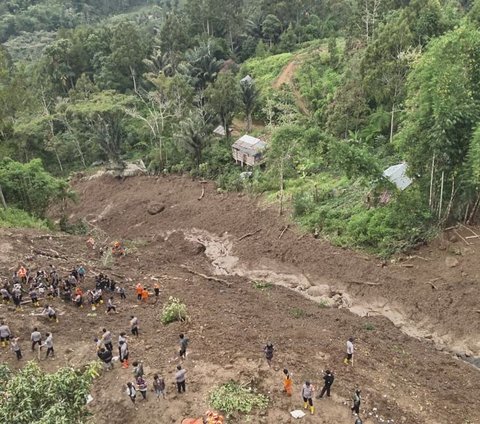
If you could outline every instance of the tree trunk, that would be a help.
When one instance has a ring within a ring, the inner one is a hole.
[[[5,199],[5,197],[4,197],[1,185],[0,186],[0,200],[1,204],[4,209],[7,209],[7,205]]]
[[[434,173],[435,159],[435,155],[434,153],[432,159],[431,172],[430,189],[429,200],[429,204],[430,210],[432,210],[433,194],[433,189]]]
[[[251,131],[252,127],[252,115],[251,113],[247,113],[246,122],[246,131],[249,132]]]
[[[395,109],[395,105],[393,102],[391,113],[390,131],[390,144],[392,144],[393,140],[393,135],[394,117]]]
[[[284,162],[283,158],[281,159],[280,168],[280,204],[279,215],[282,216],[283,214],[283,205],[284,187],[284,175],[283,171],[284,167],[283,161]]]
[[[443,199],[444,181],[444,171],[442,171],[441,180],[440,195],[439,202],[439,206],[438,217],[440,220],[441,216],[442,209],[443,203]]]

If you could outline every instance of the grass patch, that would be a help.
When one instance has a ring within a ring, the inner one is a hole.
[[[14,208],[10,208],[4,209],[0,208],[0,227],[5,228],[27,228],[46,229],[44,230],[51,229],[47,221],[35,218],[26,212],[22,210]]]
[[[373,331],[375,330],[375,326],[371,323],[367,322],[364,326],[364,329],[367,331]]]
[[[256,392],[253,388],[243,385],[235,381],[230,381],[217,387],[210,393],[208,401],[211,407],[222,412],[228,417],[235,413],[239,413],[248,414],[254,409],[266,410],[269,400],[267,396]]]
[[[257,58],[257,57],[247,60],[242,67],[242,75],[250,74],[255,80],[257,87],[263,90],[270,88],[273,83],[278,77],[282,71],[283,68],[293,59],[294,55],[291,53],[284,53],[280,54]]]
[[[296,307],[294,308],[293,308],[289,311],[291,316],[298,319],[306,317],[307,315],[306,311],[301,308]]]
[[[252,286],[253,284],[253,288],[263,291],[271,289],[273,286],[272,284],[267,282],[261,281],[253,281]]]
[[[163,307],[160,319],[163,324],[166,325],[172,322],[179,321],[186,321],[188,318],[186,305],[177,298],[170,296],[167,303]]]

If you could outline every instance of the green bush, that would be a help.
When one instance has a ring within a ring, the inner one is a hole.
[[[211,407],[224,413],[228,416],[237,412],[249,414],[255,407],[264,411],[268,405],[269,400],[267,396],[258,393],[253,389],[234,381],[230,381],[215,388],[209,395],[209,403]]]
[[[86,399],[90,391],[92,382],[98,375],[98,363],[90,364],[81,371],[70,368],[62,368],[54,373],[47,373],[41,370],[34,361],[28,363],[19,371],[11,372],[4,366],[0,366],[0,399],[0,422],[21,424],[70,423],[86,423],[89,415],[86,405]]]
[[[167,303],[163,307],[160,320],[165,325],[177,321],[184,321],[188,319],[187,313],[187,309],[186,305],[177,298],[170,296]]]
[[[51,226],[48,221],[35,218],[30,215],[26,212],[22,210],[13,208],[9,208],[5,209],[0,208],[0,227],[9,228],[30,228],[45,229],[49,229]]]

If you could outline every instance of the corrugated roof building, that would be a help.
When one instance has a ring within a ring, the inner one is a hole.
[[[248,135],[244,135],[235,142],[232,146],[232,155],[236,162],[241,164],[242,166],[246,165],[253,166],[262,162],[263,160],[263,152],[266,147],[266,143],[259,139]]]

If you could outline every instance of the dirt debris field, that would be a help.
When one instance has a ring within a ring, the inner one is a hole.
[[[167,400],[156,401],[150,391],[148,402],[139,402],[136,411],[124,391],[125,382],[133,380],[131,367],[104,373],[93,385],[91,409],[94,423],[180,423],[184,417],[199,417],[208,408],[207,397],[212,388],[231,379],[252,384],[271,399],[267,412],[229,418],[228,423],[296,423],[288,411],[302,408],[301,385],[307,378],[320,390],[322,369],[333,369],[336,376],[331,399],[315,400],[316,412],[298,421],[306,423],[354,423],[349,407],[354,388],[362,388],[361,415],[365,423],[450,424],[480,424],[480,370],[476,367],[480,353],[479,257],[480,241],[466,228],[447,232],[440,240],[409,255],[385,263],[368,255],[337,248],[305,234],[279,216],[276,207],[244,195],[220,193],[209,183],[201,200],[201,183],[180,177],[137,177],[122,181],[106,178],[73,182],[80,201],[67,207],[70,220],[82,218],[90,223],[98,245],[121,239],[129,247],[126,257],[105,259],[87,248],[84,237],[15,230],[0,230],[0,275],[7,278],[21,261],[36,271],[52,263],[66,274],[74,265],[84,264],[87,270],[86,288],[92,287],[94,274],[102,272],[117,279],[127,290],[127,301],[116,299],[120,314],[106,316],[102,307],[93,314],[57,300],[53,304],[62,314],[57,325],[31,315],[32,307],[26,304],[23,313],[14,313],[5,305],[0,306],[0,316],[6,318],[12,330],[19,335],[26,360],[33,358],[27,343],[33,325],[53,333],[57,355],[55,361],[39,361],[47,371],[66,364],[77,365],[96,359],[94,339],[104,326],[113,332],[115,342],[119,332],[129,330],[129,316],[135,314],[140,320],[140,338],[130,338],[130,361],[143,360],[150,389],[154,372],[163,375],[167,383]],[[177,395],[173,384],[179,333],[183,332],[190,338],[189,354],[183,365],[187,371],[187,394]],[[190,321],[163,326],[159,320],[163,301],[172,295],[186,302]],[[139,281],[151,288],[156,280],[161,285],[160,302],[141,305],[135,300],[134,285]],[[347,367],[342,363],[346,340],[353,335],[357,341],[354,367]],[[294,395],[290,399],[282,393],[282,370],[285,366],[293,373]],[[268,367],[261,349],[270,340],[276,348],[272,369]],[[1,350],[0,359],[17,368],[11,351]],[[212,281],[191,273],[189,269],[219,279]]]

